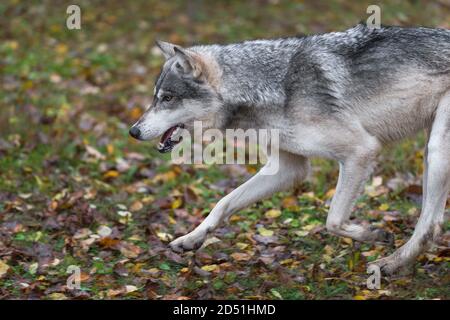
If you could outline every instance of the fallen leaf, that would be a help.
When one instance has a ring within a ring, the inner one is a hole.
[[[209,272],[211,272],[218,269],[218,268],[217,264],[213,264],[211,265],[206,265],[201,267],[202,270]]]
[[[287,197],[282,200],[282,207],[286,209],[291,209],[296,207],[297,205],[297,199],[295,197],[291,196]]]
[[[98,243],[103,247],[106,248],[115,248],[120,241],[121,240],[111,238],[109,237],[105,237],[101,239],[100,239]]]
[[[281,211],[277,209],[270,209],[272,210],[268,210],[265,214],[266,218],[273,218],[271,219],[279,217],[281,215]]]
[[[96,159],[103,160],[107,159],[106,158],[105,156],[92,146],[86,145],[85,147],[88,154]]]
[[[143,207],[143,206],[142,202],[138,201],[136,201],[130,206],[130,210],[131,212],[135,212],[140,211]]]
[[[250,244],[239,242],[235,244],[237,245],[236,246],[241,250],[245,250],[249,245]]]
[[[119,176],[119,172],[116,170],[110,170],[106,172],[103,176],[104,179],[111,179],[115,178]]]
[[[54,300],[66,300],[68,299],[67,296],[66,296],[62,293],[55,292],[48,295],[48,297],[49,299]]]
[[[283,298],[280,293],[276,290],[275,289],[271,289],[270,291],[272,295],[278,299],[282,300]]]
[[[131,285],[126,285],[125,287],[125,291],[126,293],[130,293],[138,290],[139,289],[135,286]]]
[[[204,248],[212,244],[217,243],[222,241],[219,238],[215,237],[208,237],[205,241],[202,246],[202,248]]]
[[[37,262],[30,264],[28,268],[28,272],[31,274],[36,274],[38,267],[39,266]]]
[[[263,236],[269,237],[273,236],[274,232],[274,231],[266,229],[267,228],[261,227],[259,229],[258,227],[258,232]]]
[[[8,271],[10,267],[6,263],[1,260],[0,261],[0,278],[2,278]]]
[[[182,198],[177,198],[172,202],[171,207],[173,209],[177,209],[181,207],[183,203],[183,202]]]
[[[294,232],[294,234],[300,237],[304,237],[308,235],[309,233],[309,231],[303,230],[298,230]]]
[[[122,288],[118,289],[108,289],[107,293],[106,293],[109,298],[111,298],[119,295],[124,293],[124,289]]]
[[[276,236],[264,236],[255,234],[254,236],[253,234],[253,239],[260,243],[266,244],[275,243],[279,240],[278,239]]]
[[[122,241],[119,246],[119,250],[125,257],[130,258],[134,258],[138,257],[141,252],[142,252],[141,248],[133,244],[128,242]]]
[[[251,257],[249,254],[245,253],[241,253],[235,252],[230,255],[234,260],[239,261],[248,261],[252,258]]]
[[[103,225],[101,227],[100,225],[98,229],[97,230],[97,234],[103,237],[107,237],[108,236],[112,233],[112,229],[107,226]]]

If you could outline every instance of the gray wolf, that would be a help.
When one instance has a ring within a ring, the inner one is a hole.
[[[410,263],[439,235],[443,226],[446,201],[450,187],[450,29],[384,27],[373,29],[361,24],[345,31],[317,35],[269,40],[260,40],[224,45],[202,45],[185,48],[165,42],[157,42],[166,60],[156,84],[152,104],[130,131],[131,136],[141,140],[148,140],[163,135],[158,149],[168,152],[176,143],[172,137],[179,127],[191,128],[193,121],[203,121],[204,128],[274,128],[280,131],[279,172],[274,175],[264,175],[265,166],[256,175],[222,199],[202,223],[190,233],[175,240],[169,245],[175,250],[190,250],[198,248],[212,230],[233,213],[277,192],[294,187],[308,174],[310,157],[323,157],[338,160],[340,167],[339,179],[326,222],[326,229],[333,234],[371,243],[392,243],[393,235],[380,229],[364,227],[349,220],[353,206],[372,170],[378,153],[384,144],[391,143],[424,130],[428,133],[424,160],[423,199],[421,214],[412,237],[391,255],[373,262],[385,273],[389,274]]]

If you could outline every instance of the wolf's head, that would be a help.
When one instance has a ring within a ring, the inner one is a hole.
[[[130,130],[130,136],[140,140],[149,140],[162,135],[158,148],[160,152],[168,152],[178,143],[177,138],[180,128],[192,129],[194,121],[202,121],[202,128],[213,127],[215,116],[221,105],[218,89],[220,78],[220,70],[214,58],[200,50],[185,49],[179,46],[165,42],[157,41],[158,46],[166,59],[165,63],[155,85],[153,101],[149,108]]]

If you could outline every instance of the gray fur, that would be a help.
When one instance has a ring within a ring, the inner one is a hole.
[[[186,49],[165,43],[160,46],[167,59],[156,85],[153,105],[133,128],[140,139],[152,139],[179,122],[188,126],[195,120],[207,121],[204,127],[229,128],[280,129],[280,172],[271,178],[260,173],[221,200],[202,224],[189,234],[177,239],[171,244],[174,249],[191,249],[200,245],[208,233],[232,213],[276,192],[292,186],[305,177],[309,167],[308,157],[316,156],[334,159],[340,162],[340,177],[327,220],[327,229],[332,233],[362,241],[392,243],[392,237],[383,232],[351,223],[349,219],[353,206],[376,162],[376,157],[383,144],[405,138],[425,128],[430,135],[425,157],[424,198],[422,213],[412,238],[392,255],[376,262],[386,272],[392,272],[412,261],[421,252],[431,236],[436,237],[443,222],[445,203],[450,187],[450,31],[442,29],[387,27],[374,29],[359,25],[346,31],[311,36],[269,40],[249,41],[237,44],[196,46]],[[169,91],[176,98],[170,103],[162,103],[160,97]]]

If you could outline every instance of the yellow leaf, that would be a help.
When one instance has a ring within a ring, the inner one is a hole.
[[[55,50],[59,55],[63,55],[67,53],[68,49],[67,45],[63,44],[58,44],[55,49]]]
[[[213,264],[211,265],[206,265],[201,267],[202,270],[209,272],[211,272],[217,269],[218,268],[217,264]]]
[[[282,207],[288,209],[296,207],[297,203],[297,199],[295,197],[291,196],[287,197],[282,200]]]
[[[149,270],[148,268],[148,272],[151,274],[158,274],[160,270],[157,268],[150,268]]]
[[[156,182],[167,182],[176,178],[176,174],[174,171],[170,171],[166,173],[158,174],[156,175],[153,180]]]
[[[280,262],[281,265],[291,264],[293,261],[293,259],[289,258],[281,261]]]
[[[8,271],[10,267],[4,262],[1,259],[0,262],[0,278],[2,278]]]
[[[15,50],[17,49],[19,45],[17,41],[8,41],[5,43],[6,47],[8,47],[10,49]]]
[[[316,221],[302,227],[302,230],[306,231],[310,231],[322,224],[318,221]]]
[[[385,203],[381,205],[380,205],[378,209],[381,211],[387,211],[389,208],[389,204]]]
[[[142,272],[141,271],[142,269],[145,264],[143,263],[139,263],[135,264],[131,269],[131,272],[136,273]]]
[[[325,253],[329,255],[333,254],[334,252],[334,250],[332,246],[328,245],[327,244],[324,248]]]
[[[142,197],[142,201],[145,205],[146,204],[152,203],[155,199],[154,198],[154,196],[153,196],[149,195],[151,196],[147,196],[143,198]]]
[[[170,224],[176,224],[176,220],[172,217],[170,215],[168,219]]]
[[[349,245],[352,245],[353,241],[351,238],[343,237],[345,238],[341,238],[343,242]]]
[[[356,295],[352,298],[355,300],[366,300],[366,297],[365,297],[361,295]]]
[[[60,293],[54,292],[56,293],[52,293],[48,295],[49,299],[54,300],[65,300],[69,299],[62,293]]]
[[[244,250],[249,246],[248,244],[240,242],[236,243],[236,245],[239,249]]]
[[[114,152],[114,146],[111,144],[109,144],[106,146],[108,154],[113,154]]]
[[[270,209],[272,210],[268,210],[265,214],[266,218],[276,218],[280,216],[281,215],[281,211],[277,209]]]
[[[159,238],[163,241],[167,242],[172,240],[173,238],[174,237],[170,234],[163,232],[158,232],[156,233]]]
[[[236,214],[232,215],[229,219],[230,222],[234,222],[242,220],[242,217],[238,215],[234,215]]]
[[[176,198],[172,203],[172,209],[176,209],[180,207],[182,207],[180,206],[184,203],[183,202],[181,198]]]
[[[268,237],[273,236],[274,232],[274,231],[266,229],[267,228],[261,227],[259,229],[258,227],[258,231],[262,236],[266,236]]]
[[[119,172],[115,170],[110,170],[106,172],[103,176],[105,179],[109,179],[118,177],[119,176]]]

